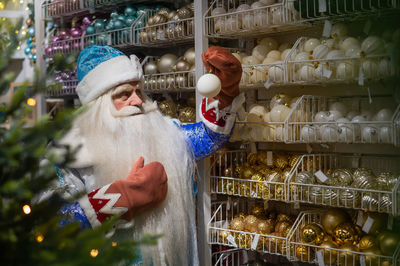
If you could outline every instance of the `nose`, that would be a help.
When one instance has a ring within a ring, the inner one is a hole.
[[[136,106],[141,107],[141,106],[143,102],[141,98],[136,92],[137,91],[133,91],[131,95],[128,100],[128,105],[132,106]]]

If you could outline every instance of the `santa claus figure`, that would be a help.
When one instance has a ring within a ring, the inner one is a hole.
[[[71,215],[81,222],[84,227],[96,227],[113,215],[119,215],[121,222],[129,222],[133,224],[129,230],[123,233],[138,239],[144,234],[163,234],[155,247],[142,247],[140,256],[145,265],[198,265],[195,223],[195,210],[193,190],[193,181],[195,161],[210,155],[223,146],[229,138],[235,120],[236,112],[245,99],[238,87],[242,71],[240,62],[228,51],[220,47],[210,47],[203,55],[203,62],[207,70],[220,77],[222,90],[212,99],[203,99],[199,110],[201,121],[193,124],[182,125],[178,122],[161,114],[156,105],[142,90],[143,80],[142,68],[137,57],[133,55],[129,57],[109,46],[90,46],[80,53],[77,64],[77,71],[79,83],[76,90],[81,102],[88,107],[74,122],[72,128],[61,141],[60,144],[79,149],[75,160],[68,169],[60,171],[59,180],[60,186],[68,186],[67,192],[73,194],[84,191],[88,194],[75,203],[65,206],[62,211]]]

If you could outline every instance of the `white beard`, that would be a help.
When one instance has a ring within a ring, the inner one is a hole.
[[[164,234],[158,241],[158,246],[143,246],[141,250],[144,264],[163,265],[190,265],[197,264],[197,251],[195,234],[194,207],[192,180],[194,172],[194,155],[189,151],[183,132],[173,124],[171,119],[165,117],[157,110],[151,111],[155,106],[150,100],[146,100],[143,106],[145,113],[126,117],[115,117],[115,108],[112,103],[110,92],[100,97],[90,104],[88,110],[75,120],[74,127],[79,129],[80,136],[84,141],[86,149],[90,155],[95,177],[95,188],[111,183],[118,179],[125,179],[136,161],[142,155],[145,160],[145,164],[155,161],[162,162],[168,177],[168,192],[166,200],[156,208],[140,214],[134,217],[134,238],[138,239],[144,234]]]

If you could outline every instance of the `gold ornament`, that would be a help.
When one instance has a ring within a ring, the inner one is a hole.
[[[273,233],[268,234],[273,237],[268,237],[264,239],[264,243],[266,250],[267,251],[271,253],[276,253],[278,250],[278,243],[280,239],[279,237],[281,237],[280,233],[275,232]]]
[[[341,209],[330,209],[323,214],[322,219],[322,225],[324,229],[328,234],[332,235],[335,228],[340,224],[347,221],[350,221],[351,219],[348,213],[345,211]]]
[[[250,187],[243,183],[239,185],[239,195],[247,197],[250,197]]]
[[[275,232],[282,233],[282,232],[286,232],[288,228],[290,229],[292,225],[292,224],[286,221],[284,221],[276,223],[275,228]]]
[[[254,174],[255,173],[253,169],[249,167],[244,167],[242,171],[242,175],[241,178],[244,179],[251,179],[251,178]]]
[[[256,232],[257,228],[257,225],[258,221],[257,217],[253,215],[248,215],[244,220],[245,225],[245,229],[250,232]]]
[[[295,183],[306,184],[314,184],[315,182],[315,178],[312,173],[307,171],[303,171],[298,173],[295,178]]]
[[[356,244],[356,231],[355,231],[353,223],[349,222],[345,222],[340,224],[334,229],[333,234],[334,241],[340,246],[341,245],[348,243]]]
[[[253,188],[256,190],[257,194],[257,196],[261,198],[266,199],[270,198],[270,190],[268,185],[264,183],[259,182],[256,184],[256,188]]]
[[[160,101],[159,106],[160,110],[164,115],[172,117],[176,117],[177,108],[175,103],[171,100],[165,100],[161,102]]]
[[[289,179],[289,176],[291,169],[289,168],[285,168],[282,172],[282,180],[285,181],[288,177]]]
[[[244,212],[240,212],[233,217],[235,218],[240,218],[244,220],[246,218],[246,214]]]
[[[292,168],[300,157],[302,156],[298,155],[292,155],[291,157],[290,155],[289,161],[288,163],[290,168]]]
[[[237,231],[243,231],[245,228],[245,223],[243,219],[241,218],[234,218],[230,223],[230,228]]]
[[[307,262],[311,262],[312,261],[314,256],[314,252],[313,248],[302,245],[297,245],[296,247],[295,254],[296,252],[296,257],[301,261]]]
[[[265,216],[264,207],[261,205],[256,205],[252,208],[251,213],[251,214],[258,218],[262,219],[266,217]]]
[[[322,242],[320,246],[326,248],[324,249],[320,249],[318,250],[323,251],[324,261],[325,265],[334,265],[337,259],[337,251],[335,250],[333,250],[330,248],[337,249],[338,247],[329,237]]]
[[[242,174],[243,167],[239,165],[234,168],[234,173],[233,171],[234,176],[233,177],[237,178],[241,178]]]
[[[284,169],[288,164],[288,159],[286,155],[284,154],[276,153],[278,154],[274,154],[273,159],[273,164],[276,168],[280,169]]]
[[[192,123],[196,121],[196,113],[195,108],[189,107],[185,107],[179,110],[179,112],[178,119],[183,123]]]
[[[259,223],[258,221],[256,232],[260,234],[270,234],[274,229],[274,224],[269,220],[259,220]]]
[[[379,265],[379,260],[381,259],[377,256],[382,255],[381,250],[380,252],[379,248],[375,247],[376,248],[373,248],[362,250],[362,252],[367,254],[369,255],[365,255],[365,259],[366,265]]]
[[[364,212],[362,226],[360,227],[363,227],[368,218],[372,219],[372,224],[368,232],[365,232],[372,235],[377,235],[384,230],[387,224],[388,219],[388,215],[383,213],[369,212],[366,215]]]
[[[267,152],[261,152],[257,153],[257,163],[261,165],[267,165]]]
[[[378,235],[380,250],[381,248],[382,253],[387,256],[393,256],[393,254],[400,240],[400,237],[398,233],[387,231],[386,231]]]
[[[224,173],[223,173],[225,177],[232,177],[232,167],[228,167],[224,169]]]
[[[332,173],[332,177],[337,179],[339,184],[339,186],[343,186],[346,187],[353,183],[353,175],[350,169],[335,169]]]
[[[230,232],[225,230],[222,230],[218,232],[219,241],[222,243],[226,243],[225,244],[229,243],[227,239],[228,239],[229,235],[231,235],[231,233]]]
[[[250,179],[256,181],[263,181],[264,179],[263,175],[261,173],[257,172],[253,174]]]
[[[247,161],[251,166],[252,164],[252,166],[257,164],[257,154],[255,153],[249,153],[247,156]]]
[[[341,265],[345,265],[350,266],[358,265],[359,257],[359,255],[351,252],[359,252],[359,248],[351,243],[348,243],[340,247],[341,251],[340,253],[339,251],[339,262]]]
[[[278,222],[282,222],[285,221],[291,223],[292,221],[291,217],[286,214],[281,213],[279,214],[278,214],[276,218]]]
[[[238,247],[243,248],[250,248],[251,246],[251,236],[245,233],[235,233],[235,243],[236,243]]]
[[[375,237],[371,235],[366,235],[362,237],[359,242],[359,246],[360,250],[371,249],[373,249],[377,247],[377,241]]]
[[[301,240],[306,243],[315,245],[319,245],[323,242],[325,235],[324,231],[323,230],[319,225],[315,223],[311,223],[306,225],[302,228],[300,233],[301,235]]]
[[[283,185],[275,185],[275,195],[274,199],[279,200],[283,200],[284,194],[284,192]]]

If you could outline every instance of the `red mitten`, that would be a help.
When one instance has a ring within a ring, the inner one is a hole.
[[[240,93],[239,88],[239,83],[241,79],[242,69],[240,61],[232,55],[229,51],[224,48],[217,46],[212,46],[207,49],[202,55],[203,64],[204,64],[208,72],[210,72],[218,76],[221,81],[221,92],[214,98],[220,100],[218,105],[219,109],[223,109],[225,107],[230,105],[235,97]]]
[[[154,162],[144,165],[144,158],[140,157],[136,162],[133,167],[127,178],[123,180],[118,180],[113,183],[98,189],[90,193],[80,201],[81,205],[85,210],[88,218],[92,226],[96,226],[112,215],[121,215],[122,219],[129,221],[138,213],[155,207],[165,200],[168,188],[167,179],[167,175],[162,164],[158,162]],[[87,208],[88,202],[92,208]]]

